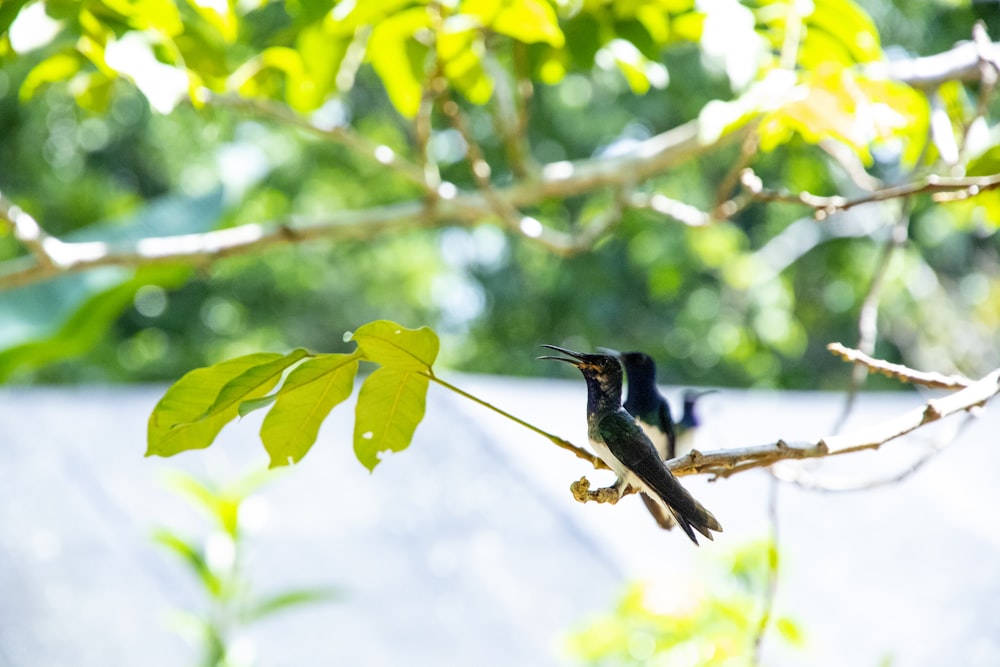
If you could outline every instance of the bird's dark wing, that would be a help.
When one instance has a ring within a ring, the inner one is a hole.
[[[660,401],[659,412],[659,420],[662,430],[666,433],[667,443],[666,460],[676,457],[676,432],[669,405],[665,399]]]
[[[697,545],[697,540],[692,528],[712,540],[711,530],[722,531],[721,527],[713,515],[696,501],[669,471],[660,459],[653,444],[626,411],[622,410],[602,417],[598,426],[601,435],[612,454],[617,458],[669,507],[682,529]]]

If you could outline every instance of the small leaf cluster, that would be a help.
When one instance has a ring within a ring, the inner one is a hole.
[[[225,485],[217,485],[186,473],[176,472],[168,479],[170,488],[211,519],[212,531],[202,539],[191,538],[165,527],[158,528],[153,535],[154,541],[178,557],[197,579],[207,604],[202,612],[179,612],[173,617],[178,631],[193,638],[200,645],[201,657],[200,664],[206,667],[236,667],[250,662],[241,658],[237,644],[240,632],[248,625],[278,613],[313,603],[331,601],[339,594],[330,588],[313,587],[282,590],[266,595],[256,595],[246,571],[248,545],[239,519],[244,502],[259,489],[267,477],[259,470]]]
[[[769,562],[776,557],[773,543],[768,541],[747,545],[732,555],[728,562],[717,564],[721,571],[712,574],[713,590],[699,601],[680,611],[666,612],[655,609],[644,586],[634,583],[629,585],[614,610],[591,621],[573,633],[569,639],[571,651],[587,665],[650,665],[697,664],[705,667],[720,666],[753,665],[753,645],[760,627],[761,601],[765,595]],[[801,646],[805,640],[801,628],[788,616],[772,619],[775,632],[790,646]]]
[[[272,468],[299,462],[315,443],[320,426],[332,409],[352,395],[360,361],[379,364],[361,385],[355,410],[354,449],[358,460],[372,471],[384,452],[398,452],[408,447],[417,425],[423,419],[429,382],[434,377],[432,367],[439,350],[439,339],[431,328],[408,329],[385,319],[366,324],[344,338],[358,345],[352,353],[315,354],[300,348],[286,354],[272,353],[249,354],[189,372],[167,390],[149,418],[146,455],[171,456],[183,451],[209,447],[226,423],[257,410],[268,409],[259,432]]]

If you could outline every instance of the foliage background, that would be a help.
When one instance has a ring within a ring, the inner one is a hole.
[[[198,268],[146,271],[113,294],[132,273],[109,273],[79,294],[80,277],[6,292],[0,375],[18,382],[160,381],[237,354],[298,347],[341,352],[343,331],[384,316],[412,326],[428,324],[443,335],[441,363],[470,372],[536,374],[559,372],[533,361],[539,342],[643,349],[669,364],[664,382],[796,388],[841,387],[847,371],[823,349],[828,341],[857,339],[858,317],[900,202],[851,210],[827,222],[806,221],[811,211],[789,204],[756,204],[707,227],[690,227],[646,211],[626,210],[620,225],[581,255],[560,257],[496,224],[394,233],[351,242],[300,244]],[[0,55],[0,190],[58,236],[127,228],[149,203],[168,197],[179,209],[152,227],[164,234],[372,206],[420,196],[412,184],[342,146],[219,101],[155,112],[146,94],[102,60],[106,44],[140,29],[162,35],[152,52],[196,84],[277,102],[327,123],[340,124],[419,163],[419,141],[386,92],[406,86],[381,69],[378,53],[349,71],[351,37],[343,25],[375,26],[414,3],[305,1],[220,3],[115,2],[45,2],[47,16],[60,22],[51,40],[29,50],[4,34]],[[488,44],[500,66],[535,67],[526,142],[537,164],[607,154],[697,117],[714,101],[739,99],[749,82],[775,68],[790,3],[589,2],[514,3],[515,8],[547,6],[565,35],[492,32]],[[986,197],[951,206],[914,198],[907,244],[892,259],[883,290],[877,355],[916,366],[977,376],[1000,363],[995,333],[1000,321],[997,204]],[[866,171],[891,185],[928,172],[961,174],[969,159],[981,154],[980,172],[995,172],[994,101],[977,115],[977,86],[954,83],[937,90],[959,140],[970,137],[957,164],[945,164],[926,133],[927,111],[915,104],[900,139],[852,147],[860,155],[873,151]],[[923,3],[864,1],[856,6],[872,20],[882,47],[847,59],[900,58],[939,53],[968,37],[975,19],[1000,34],[997,5],[940,0]],[[750,162],[764,183],[796,192],[857,194],[842,165],[800,131]],[[708,209],[740,152],[738,141],[652,179],[653,191]],[[454,80],[469,125],[501,185],[519,177],[477,84]],[[445,180],[475,190],[459,134],[436,110],[427,150]],[[851,28],[845,2],[828,2],[809,21],[794,70],[800,77],[817,76],[821,68],[803,56],[825,33],[827,46]],[[759,59],[739,41],[721,53],[702,28],[708,16],[745,17],[755,11],[757,37],[771,39],[772,51]],[[600,191],[591,196],[547,201],[530,213],[559,229],[583,227],[612,196]],[[40,11],[39,3],[14,2],[4,7],[3,21]],[[643,18],[654,10],[671,19],[670,31],[658,35]],[[611,39],[632,56],[631,62],[601,60]],[[25,254],[11,234],[0,237],[0,258]],[[441,3],[445,11],[472,10],[468,3]],[[912,164],[913,146],[923,142],[922,163]],[[331,28],[330,8],[348,18]],[[40,298],[64,307],[38,310]],[[757,62],[756,70],[738,72],[744,62]]]

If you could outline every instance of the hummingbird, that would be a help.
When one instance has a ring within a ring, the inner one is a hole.
[[[627,380],[627,395],[623,407],[635,420],[653,443],[661,460],[668,460],[675,457],[676,443],[675,426],[668,401],[659,393],[656,384],[656,364],[650,356],[641,352],[621,352],[608,348],[597,348],[602,352],[617,357],[624,367]],[[640,494],[645,505],[659,526],[664,529],[671,529],[674,524],[673,518],[651,497],[644,493]]]
[[[704,390],[686,389],[683,394],[683,410],[681,419],[675,424],[676,440],[674,455],[680,452],[691,449],[693,445],[696,431],[702,422],[695,411],[695,405],[698,399],[717,390],[713,389]]]
[[[653,443],[661,459],[665,461],[674,458],[676,454],[676,429],[668,401],[660,394],[656,384],[656,364],[650,356],[641,352],[619,352],[606,348],[597,348],[601,351],[618,357],[624,367],[627,380],[627,395],[623,407],[637,422]]]
[[[690,495],[666,467],[654,444],[623,406],[621,401],[623,370],[620,362],[615,356],[607,354],[586,354],[551,345],[542,346],[567,356],[543,356],[538,358],[563,361],[576,366],[584,376],[588,389],[587,416],[589,442],[598,456],[617,476],[615,488],[620,495],[629,485],[647,495],[679,525],[694,543],[699,544],[694,530],[713,540],[712,531],[721,532],[722,528],[714,516]]]

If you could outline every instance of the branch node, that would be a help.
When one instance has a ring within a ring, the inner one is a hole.
[[[576,501],[582,503],[586,503],[590,498],[590,481],[584,476],[579,480],[572,483],[570,489],[573,496]]]

